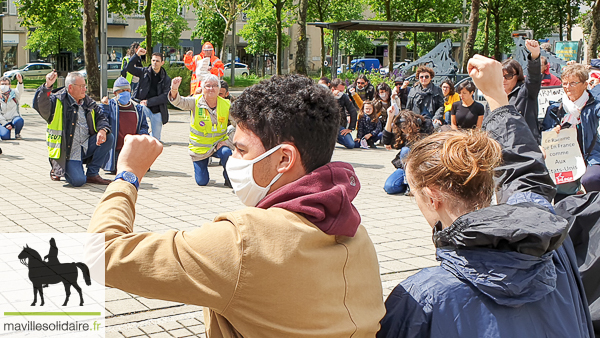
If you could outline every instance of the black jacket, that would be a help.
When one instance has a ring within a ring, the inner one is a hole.
[[[429,118],[433,118],[437,111],[444,108],[444,96],[441,88],[432,83],[431,82],[429,88],[427,91],[423,89],[422,85],[420,84],[410,90],[407,100],[406,109],[410,110],[419,115],[425,115],[424,108],[426,108],[429,112]]]
[[[336,100],[340,107],[341,117],[340,122],[340,126],[347,128],[348,123],[347,117],[350,117],[350,121],[349,125],[347,129],[353,130],[356,128],[357,120],[357,112],[355,107],[350,100],[347,94],[344,93],[341,98]]]
[[[538,101],[538,96],[541,86],[541,79],[542,81],[541,70],[540,57],[533,61],[529,55],[528,57],[528,77],[522,82],[518,82],[511,92],[508,94],[509,104],[514,106],[519,113],[524,117],[527,124],[538,144],[541,140],[541,135],[539,130],[538,117],[539,106]],[[489,107],[486,107],[486,114],[489,114]]]
[[[555,193],[555,187],[549,175],[539,148],[523,118],[513,109],[508,110],[504,107],[488,114],[484,119],[483,129],[488,131],[491,137],[501,144],[503,155],[503,164],[495,170],[501,174],[498,180],[498,186],[502,187],[497,194],[499,203],[506,202],[512,193],[520,191],[533,192],[551,201]],[[591,318],[596,335],[600,335],[600,192],[590,192],[584,195],[572,195],[565,198],[555,205],[556,214],[566,219],[569,223],[569,236],[574,248],[582,284],[590,311]],[[496,114],[498,110],[503,110],[502,114]]]
[[[48,124],[53,120],[56,106],[56,100],[59,98],[63,105],[63,127],[61,147],[61,157],[57,160],[51,160],[56,175],[60,176],[63,171],[66,167],[66,160],[70,155],[73,138],[77,121],[77,104],[68,94],[66,88],[59,89],[54,93],[43,84],[37,90],[34,96],[33,107]],[[96,132],[104,128],[108,135],[111,131],[109,121],[107,116],[93,99],[86,95],[82,106],[85,112],[90,137],[98,133]],[[92,110],[94,112],[95,122],[92,118]]]
[[[125,62],[127,61],[124,58],[121,74],[121,76],[126,78],[127,76],[127,67],[129,62]],[[141,58],[138,57],[137,59],[137,63],[135,65],[136,67],[141,68],[143,67],[142,63]],[[128,60],[131,61],[131,58]]]
[[[147,97],[150,89],[151,81],[151,74],[153,70],[151,66],[142,68],[136,67],[136,65],[140,57],[136,54],[130,60],[126,68],[127,72],[131,73],[131,74],[140,78],[139,83],[133,95],[133,99],[138,102],[143,100],[147,100],[147,107],[159,106],[163,124],[167,123],[169,118],[167,106],[168,102],[168,93],[170,90],[171,80],[164,69],[162,67],[159,74],[161,78],[157,90],[158,95],[154,97],[150,98]]]
[[[366,88],[365,99],[362,101],[369,100],[373,100],[375,96],[375,88],[372,84],[368,83]],[[356,86],[357,85],[353,84],[347,87],[346,93],[352,102],[357,108],[358,106],[350,94],[349,89],[351,88],[355,88],[356,90]]]

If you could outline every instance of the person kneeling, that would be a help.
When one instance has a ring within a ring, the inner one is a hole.
[[[34,97],[33,106],[48,123],[47,130],[47,142],[49,157],[52,168],[50,175],[52,180],[58,180],[64,175],[68,183],[76,187],[89,183],[107,185],[112,181],[101,178],[99,174],[100,167],[106,162],[106,158],[114,140],[107,116],[102,111],[96,102],[85,94],[87,86],[84,77],[79,73],[75,72],[69,73],[65,79],[65,87],[55,93],[51,93],[53,85],[57,78],[57,72],[52,72],[46,75],[46,82],[37,89]],[[87,162],[87,173],[83,174],[83,162]]]
[[[116,138],[116,142],[114,142],[106,163],[103,168],[105,171],[109,171],[112,175],[116,175],[116,165],[119,155],[124,143],[124,137],[127,135],[148,135],[148,126],[142,105],[135,105],[133,100],[131,100],[131,89],[130,84],[124,77],[118,77],[113,86],[113,92],[116,96],[109,101],[108,97],[104,97],[100,106],[104,114],[108,116],[111,128]]]
[[[218,77],[212,74],[205,77],[201,84],[202,94],[191,97],[181,97],[178,91],[182,79],[178,76],[172,80],[171,89],[169,93],[169,101],[177,108],[191,111],[190,120],[189,153],[193,162],[196,183],[200,186],[206,186],[209,181],[208,165],[209,157],[216,157],[220,159],[220,163],[223,167],[224,186],[232,187],[225,169],[228,160],[232,153],[233,144],[229,139],[227,131],[229,117],[230,101],[219,97],[220,81]]]
[[[16,76],[18,83],[15,89],[10,89],[10,78],[6,77],[1,77],[0,82],[0,139],[5,140],[10,139],[11,130],[15,130],[15,139],[21,139],[21,131],[24,125],[24,121],[19,112],[19,101],[24,89],[23,84],[22,76],[18,73]]]

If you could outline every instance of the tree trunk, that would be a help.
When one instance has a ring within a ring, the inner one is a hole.
[[[307,36],[306,27],[308,4],[308,0],[299,0],[298,16],[298,20],[299,30],[298,36],[296,56],[295,65],[295,69],[296,73],[304,75],[308,75],[307,68]]]
[[[98,66],[97,49],[96,34],[98,23],[96,20],[95,0],[83,0],[83,32],[84,54],[88,83],[88,93],[93,99],[98,100],[100,99],[100,72]]]
[[[491,13],[488,6],[488,8],[486,11],[486,18],[484,30],[485,31],[484,46],[484,47],[482,52],[484,56],[489,56],[489,26]]]
[[[226,48],[225,47],[228,36],[229,31],[230,31],[229,27],[233,21],[229,20],[225,23],[226,25],[223,36],[223,45],[221,48],[220,53],[217,53],[216,49],[215,52],[214,50],[215,55],[219,55],[221,61],[225,63],[225,52]]]
[[[598,46],[600,42],[600,0],[596,0],[593,5],[591,17],[592,23],[591,32],[589,38],[587,54],[586,59],[586,63],[589,64],[592,59],[598,58]]]
[[[396,48],[395,33],[390,31],[388,34],[388,77],[391,77],[393,72],[393,65],[395,61],[395,52]]]
[[[321,77],[325,76],[326,72],[326,68],[325,64],[326,60],[326,50],[324,36],[324,30],[321,26],[320,30],[321,50]]]
[[[464,73],[467,70],[468,60],[473,56],[474,52],[474,46],[476,38],[479,21],[479,12],[481,1],[479,0],[472,0],[472,4],[471,11],[469,18],[469,22],[470,26],[467,34],[467,38],[465,44],[465,51],[463,54],[462,67]]]
[[[567,35],[567,41],[571,41],[572,19],[572,13],[571,9],[570,0],[566,0],[566,5],[567,15],[566,19]]]
[[[151,55],[153,52],[152,35],[152,31],[151,10],[152,0],[147,0],[147,4],[145,8],[144,13],[146,28],[146,50],[148,51],[148,55]]]
[[[563,12],[561,11],[559,11],[559,41],[563,41]]]
[[[413,53],[413,61],[417,60],[418,58],[417,39],[417,32],[414,32],[413,39],[414,48]],[[418,13],[419,12],[415,11],[415,21],[413,22],[418,22]]]
[[[494,58],[499,61],[501,61],[502,57],[500,49],[500,18],[500,10],[495,10],[493,14],[494,14],[495,30],[494,54]]]
[[[276,75],[281,75],[282,73],[283,42],[282,37],[283,34],[282,29],[282,10],[285,0],[278,0],[275,6],[276,12],[276,32],[277,36],[276,49]]]

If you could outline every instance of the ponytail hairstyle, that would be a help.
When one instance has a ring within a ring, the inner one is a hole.
[[[412,145],[411,150],[404,161],[408,180],[412,188],[420,192],[427,187],[436,187],[444,200],[468,212],[489,206],[494,192],[494,170],[502,161],[501,146],[483,131],[469,130],[467,131],[452,131],[437,133],[416,142]]]
[[[411,144],[416,141],[427,136],[427,134],[422,133],[421,129],[425,121],[425,117],[419,114],[415,114],[410,110],[404,109],[399,111],[398,115],[395,116],[392,122],[392,132],[396,138],[392,148],[398,149]]]
[[[375,106],[375,102],[371,100],[367,100],[363,102],[363,106],[361,107],[359,111],[357,120],[359,120],[364,116],[367,114],[364,111],[364,106],[368,104],[369,106],[370,104],[373,109],[373,113],[369,116],[371,118],[371,122],[373,123],[377,123],[379,121],[380,113],[376,111]]]

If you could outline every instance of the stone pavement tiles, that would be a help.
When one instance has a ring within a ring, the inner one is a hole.
[[[0,232],[76,233],[86,231],[91,216],[106,186],[87,184],[79,188],[72,187],[63,180],[59,182],[50,181],[45,136],[46,122],[31,108],[20,108],[26,124],[22,132],[23,140],[0,141],[3,153],[0,157]],[[349,150],[337,146],[333,156],[333,161],[343,161],[352,164],[361,183],[361,190],[354,202],[362,217],[362,222],[368,231],[377,251],[385,298],[399,282],[423,268],[437,265],[429,227],[412,198],[387,195],[382,188],[386,178],[395,170],[391,163],[396,153],[382,148],[363,150],[359,149]],[[223,186],[222,167],[215,165],[208,166],[211,177],[208,187],[200,187],[195,184],[192,163],[187,153],[188,113],[172,109],[169,123],[164,126],[161,134],[166,147],[141,183],[137,203],[135,228],[136,232],[176,230],[190,230],[212,220],[218,214],[244,207],[232,191]],[[205,336],[201,307],[145,298],[115,289],[106,288],[107,337],[172,337]],[[22,103],[32,104],[33,92],[23,93]],[[101,171],[102,177],[114,178]]]

